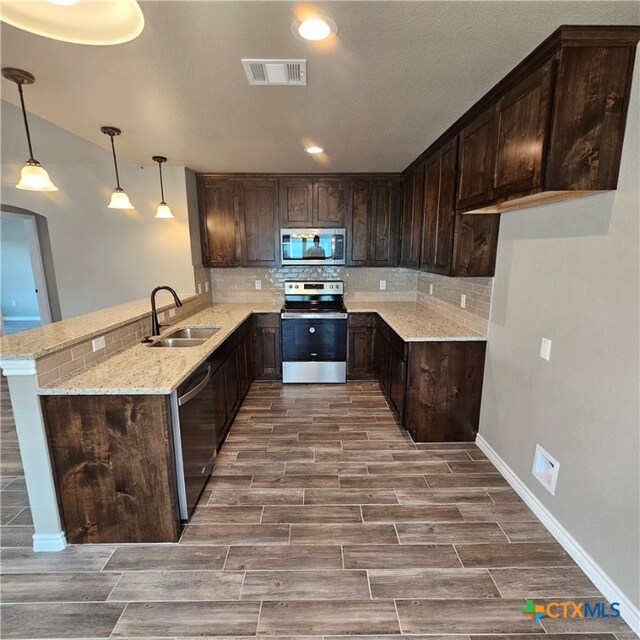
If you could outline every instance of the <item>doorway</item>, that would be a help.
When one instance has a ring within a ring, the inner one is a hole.
[[[0,213],[0,310],[2,321],[2,334],[10,334],[46,324],[51,322],[51,314],[40,245],[35,218],[31,215],[8,212],[3,210]]]

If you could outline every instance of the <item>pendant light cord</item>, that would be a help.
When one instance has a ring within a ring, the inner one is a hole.
[[[119,181],[119,176],[116,155],[114,141],[114,136],[110,134],[111,143],[116,177],[117,187],[118,190],[122,190],[121,189]]]
[[[22,85],[19,83],[17,83],[21,104],[26,133],[29,151],[29,161],[35,161],[32,149],[32,145],[28,123],[26,110],[24,101]]]
[[[162,168],[162,163],[160,162],[158,163],[160,176],[161,196],[161,204],[166,205],[164,197],[163,183]]]

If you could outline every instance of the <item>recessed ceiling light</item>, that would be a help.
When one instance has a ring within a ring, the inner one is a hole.
[[[325,148],[319,146],[311,145],[313,146],[308,146],[304,148],[305,151],[310,154],[319,154],[325,152]]]
[[[324,16],[314,16],[303,20],[296,20],[292,26],[292,31],[295,36],[300,39],[310,41],[319,41],[327,39],[332,34],[337,34],[337,26],[335,22],[329,18]]]

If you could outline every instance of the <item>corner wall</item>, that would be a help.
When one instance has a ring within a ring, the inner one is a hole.
[[[618,191],[502,215],[489,328],[489,336],[479,433],[637,608],[640,604],[640,482],[639,315],[640,217],[638,140],[640,63],[637,58]],[[556,496],[551,496],[531,475],[535,444],[540,443],[560,464]],[[550,362],[538,358],[542,337],[552,340]]]
[[[48,171],[59,191],[48,193],[23,191],[15,188],[25,156],[26,144],[21,112],[15,105],[1,101],[2,138],[2,204],[18,207],[46,216],[48,225],[62,315],[65,318],[146,297],[156,285],[167,284],[184,294],[195,292],[189,237],[185,167],[164,165],[163,173],[166,198],[176,216],[176,220],[155,220],[154,216],[160,193],[157,165],[151,161],[145,166],[134,165],[119,155],[118,164],[121,182],[136,208],[131,211],[113,210],[106,208],[116,180],[110,149],[93,144],[31,114],[29,120],[36,157]],[[98,129],[102,123],[96,122],[97,135],[107,139]]]

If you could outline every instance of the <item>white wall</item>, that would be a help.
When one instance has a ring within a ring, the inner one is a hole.
[[[0,278],[1,312],[4,319],[9,319],[14,317],[35,319],[39,318],[39,311],[29,246],[24,220],[14,217],[0,216]]]
[[[137,209],[131,211],[113,210],[106,208],[116,181],[110,148],[88,142],[30,114],[29,118],[35,154],[60,191],[51,193],[22,191],[15,188],[22,165],[27,157],[25,136],[20,109],[2,100],[1,106],[2,148],[1,186],[3,204],[20,207],[47,217],[63,318],[145,297],[155,285],[166,284],[185,294],[194,292],[187,211],[185,167],[163,166],[165,197],[175,216],[176,220],[154,220],[155,208],[160,199],[158,168],[149,158],[149,166],[139,167],[118,156],[121,184]],[[103,122],[96,122],[97,139],[107,145],[110,140],[98,131]],[[158,132],[158,154],[162,154],[161,132]]]
[[[640,64],[637,59],[618,189],[614,192],[502,215],[490,323],[480,433],[503,459],[636,606],[640,603],[640,543],[639,268],[640,264],[639,227],[640,214],[638,141]],[[560,467],[556,496],[552,496],[530,475],[536,442],[558,460]],[[541,337],[552,339],[551,361],[539,359]]]

